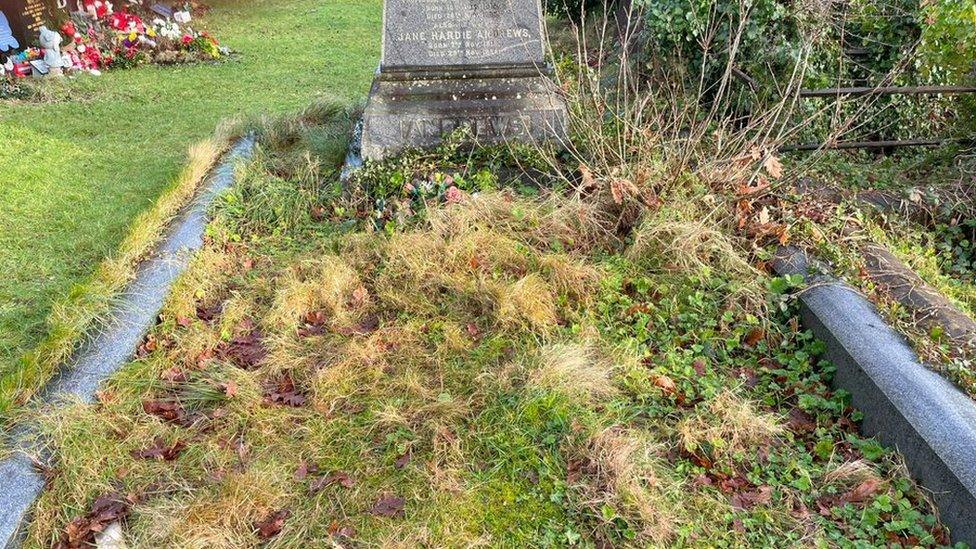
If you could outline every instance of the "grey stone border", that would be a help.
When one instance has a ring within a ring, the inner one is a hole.
[[[202,247],[204,230],[208,221],[207,211],[214,198],[234,182],[234,172],[237,161],[249,157],[254,145],[254,137],[243,137],[228,151],[209,177],[195,199],[183,209],[169,228],[164,239],[151,256],[139,265],[135,277],[115,302],[106,326],[85,343],[38,396],[42,402],[53,403],[66,398],[92,402],[99,384],[131,359],[140,341],[153,325],[176,278],[185,271],[195,251]],[[44,488],[44,476],[35,468],[30,440],[35,435],[29,427],[22,427],[11,435],[14,454],[0,462],[0,546],[10,549],[20,546],[31,508]]]
[[[772,267],[781,275],[799,274],[804,276],[809,286],[799,294],[802,322],[827,344],[827,356],[837,367],[834,385],[852,394],[853,405],[863,412],[862,432],[899,451],[904,457],[912,475],[931,492],[943,522],[949,527],[953,541],[976,544],[976,403],[947,380],[923,365],[902,336],[884,322],[872,305],[854,289],[825,273],[823,268],[796,248],[785,247],[779,250]]]
[[[887,249],[875,243],[868,243],[862,246],[868,277],[877,284],[879,288],[908,309],[916,321],[923,327],[931,329],[936,326],[943,328],[949,339],[955,344],[963,348],[976,349],[976,322],[957,307],[936,289],[930,286],[919,276]]]

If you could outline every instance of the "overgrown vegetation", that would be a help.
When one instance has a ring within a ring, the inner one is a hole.
[[[377,225],[375,211],[356,208],[363,196],[331,192],[351,117],[328,106],[269,128],[237,188],[218,205],[205,248],[182,279],[137,358],[102,389],[97,404],[78,404],[41,414],[43,429],[57,455],[29,537],[30,546],[82,543],[113,521],[123,521],[125,536],[137,546],[370,545],[623,545],[698,544],[739,545],[867,543],[935,546],[949,542],[930,505],[891,453],[856,432],[857,412],[827,386],[833,369],[821,360],[822,346],[799,328],[789,306],[759,318],[756,305],[788,290],[794,282],[726,269],[724,236],[693,229],[677,199],[634,214],[629,230],[608,221],[620,218],[612,192],[585,195],[500,181],[487,190],[430,195],[413,215]],[[361,176],[360,185],[385,200],[411,197],[410,186],[472,180],[483,168],[452,144],[430,155],[391,162]],[[388,189],[396,173],[410,175],[396,194]]]
[[[54,451],[29,544],[79,546],[115,522],[134,546],[485,545],[540,546],[783,545],[946,546],[950,539],[925,493],[909,478],[897,454],[860,435],[848,395],[829,388],[834,371],[818,342],[799,326],[792,294],[802,281],[769,275],[767,262],[778,245],[793,243],[816,249],[849,275],[858,273],[858,245],[873,239],[908,250],[939,231],[915,233],[916,220],[870,215],[846,181],[815,194],[798,179],[821,157],[782,159],[776,148],[806,127],[789,98],[803,81],[791,78],[784,95],[747,119],[722,106],[736,97],[728,64],[713,87],[688,88],[687,73],[644,75],[606,23],[583,28],[576,53],[555,52],[559,83],[571,108],[571,141],[564,147],[478,147],[457,132],[435,151],[414,151],[368,166],[344,186],[337,177],[355,114],[331,103],[262,127],[258,152],[216,207],[205,245],[132,362],[103,388],[96,403],[40,410],[41,435]],[[933,250],[934,275],[964,296],[971,286],[949,276]],[[903,176],[892,175],[890,188],[908,192]],[[939,184],[932,192],[944,200],[950,187]]]

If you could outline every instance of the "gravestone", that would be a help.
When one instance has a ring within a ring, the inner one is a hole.
[[[19,43],[20,49],[36,44],[39,28],[46,23],[50,25],[54,10],[51,5],[43,0],[2,0],[0,4],[0,8],[8,22],[12,35]]]
[[[448,132],[466,126],[475,142],[487,144],[514,141],[532,142],[565,137],[567,122],[566,107],[549,76],[551,72],[545,61],[545,42],[541,0],[385,0],[382,60],[370,94],[364,117],[361,154],[368,159],[380,159],[407,148],[436,146]]]

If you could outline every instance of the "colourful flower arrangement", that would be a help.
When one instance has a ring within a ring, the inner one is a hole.
[[[229,50],[222,47],[214,37],[204,32],[197,32],[188,24],[192,19],[190,6],[186,5],[170,13],[158,13],[145,8],[141,3],[129,1],[124,8],[116,10],[112,3],[105,0],[77,0],[77,10],[58,28],[64,41],[61,50],[66,72],[88,72],[97,74],[106,69],[126,68],[147,63],[170,64],[219,59],[229,54]],[[43,52],[34,48],[28,48],[11,57],[15,64],[26,64],[43,56]],[[28,76],[30,71],[9,71],[10,78]]]

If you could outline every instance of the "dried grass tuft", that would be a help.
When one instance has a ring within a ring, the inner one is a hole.
[[[529,329],[541,333],[546,333],[552,330],[558,321],[555,306],[555,299],[546,281],[536,273],[530,273],[514,283],[499,288],[496,296],[497,308],[497,319],[504,327]]]
[[[758,412],[750,402],[743,399],[730,390],[726,390],[712,399],[706,408],[700,409],[680,422],[677,427],[678,436],[683,447],[690,452],[698,452],[708,448],[715,461],[733,459],[736,454],[754,452],[760,447],[768,444],[784,430],[775,416]]]
[[[676,487],[657,474],[658,465],[653,446],[638,432],[615,427],[595,435],[590,442],[590,458],[596,469],[597,481],[605,487],[600,497],[624,515],[636,520],[639,525],[641,537],[656,545],[666,544],[673,536],[678,520],[675,507],[668,493]]]
[[[529,385],[561,394],[575,401],[590,402],[597,401],[614,396],[618,392],[612,381],[613,364],[598,355],[594,348],[576,344],[555,344],[541,349],[539,353],[539,367],[530,374]]]

